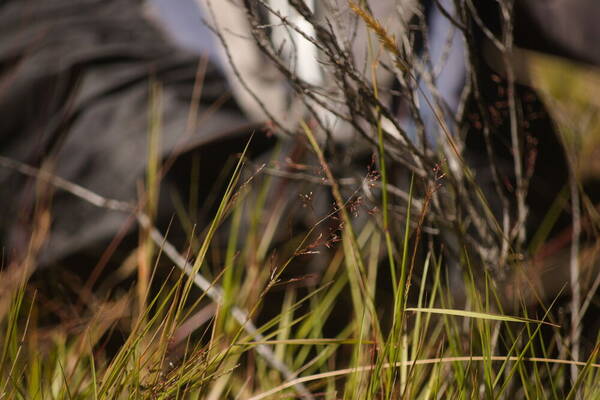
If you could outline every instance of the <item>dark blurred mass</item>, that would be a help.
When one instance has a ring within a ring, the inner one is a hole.
[[[210,183],[229,154],[241,150],[253,128],[231,98],[226,80],[216,62],[210,36],[193,1],[171,2],[159,0],[146,4],[127,0],[87,1],[58,0],[24,1],[5,1],[0,8],[0,155],[40,168],[108,198],[134,202],[147,165],[149,132],[152,122],[152,101],[160,101],[161,131],[160,158],[183,154],[219,141],[229,145],[219,149],[225,154],[221,157],[213,150],[209,152],[213,165],[204,171],[202,182]],[[40,255],[40,265],[48,265],[78,252],[95,250],[99,242],[103,245],[120,230],[128,230],[124,215],[95,207],[67,193],[36,185],[36,179],[6,168],[0,168],[0,237],[11,255],[26,251],[34,217],[41,200],[52,203],[52,230]],[[197,111],[201,124],[190,124],[189,117],[195,81],[200,73],[202,82]],[[176,184],[173,174],[166,174],[163,183],[165,187]]]

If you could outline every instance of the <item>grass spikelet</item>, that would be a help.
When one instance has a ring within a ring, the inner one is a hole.
[[[379,21],[370,13],[351,0],[349,0],[348,3],[351,10],[364,21],[368,28],[373,31],[384,48],[398,59],[402,56],[398,48],[395,36],[389,33]],[[401,69],[406,69],[402,63],[398,62]]]

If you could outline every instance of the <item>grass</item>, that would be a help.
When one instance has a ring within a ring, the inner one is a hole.
[[[131,398],[232,399],[295,398],[310,392],[314,398],[339,399],[528,398],[600,398],[598,354],[600,343],[596,334],[589,335],[584,359],[578,362],[569,359],[568,333],[561,322],[558,303],[549,304],[540,315],[531,315],[527,305],[504,313],[503,293],[488,276],[483,284],[464,256],[463,269],[464,301],[455,302],[456,289],[447,285],[445,260],[431,247],[422,258],[416,255],[418,229],[412,229],[407,217],[405,234],[397,238],[380,228],[381,213],[366,216],[362,223],[347,210],[354,199],[333,183],[332,190],[336,205],[307,229],[281,235],[280,228],[289,225],[289,214],[271,205],[278,181],[266,175],[256,175],[241,156],[207,229],[189,240],[196,243],[189,276],[174,268],[165,276],[164,265],[174,265],[159,243],[149,244],[149,232],[141,236],[134,260],[151,269],[129,286],[118,285],[103,294],[87,294],[79,321],[47,322],[52,308],[40,297],[25,268],[6,266],[2,283],[11,274],[16,285],[4,287],[0,323],[0,398],[23,399],[110,399]],[[220,294],[212,299],[194,286],[194,274],[210,275]],[[308,126],[303,127],[326,178],[336,182]],[[315,277],[289,271],[317,260],[321,266]],[[257,321],[256,331],[232,317],[243,309],[248,320]],[[336,240],[322,240],[325,224],[335,223]],[[156,164],[149,166],[148,182],[156,184]],[[380,263],[391,256],[391,272],[380,271]],[[327,190],[314,189],[318,196],[327,196]],[[570,366],[577,366],[577,375],[571,377]]]

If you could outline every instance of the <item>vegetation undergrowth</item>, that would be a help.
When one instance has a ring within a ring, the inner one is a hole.
[[[147,280],[141,279],[100,292],[79,293],[85,312],[74,322],[69,312],[51,311],[50,299],[41,297],[23,266],[7,266],[1,274],[19,284],[3,288],[1,316],[0,391],[2,398],[30,399],[207,398],[345,398],[349,399],[438,398],[597,398],[600,394],[597,336],[582,361],[570,360],[568,336],[557,317],[557,302],[552,302],[532,316],[530,304],[504,310],[508,303],[493,279],[474,270],[466,251],[462,260],[462,289],[448,285],[450,271],[439,250],[418,240],[424,219],[413,215],[409,201],[404,234],[399,240],[380,228],[381,213],[360,212],[353,193],[347,196],[336,183],[309,125],[303,126],[320,168],[332,185],[334,206],[313,225],[284,235],[277,231],[290,224],[285,212],[270,203],[278,182],[273,177],[256,174],[241,155],[209,228],[188,240],[189,276],[179,270],[157,242],[155,251],[148,251],[150,234],[142,235],[133,259],[151,266]],[[218,293],[211,296],[195,287],[194,275],[204,274]],[[307,275],[306,266],[317,259],[320,268]],[[384,259],[390,260],[390,274],[379,270]],[[158,185],[154,172],[147,180]],[[336,228],[327,230],[322,226],[333,223]],[[61,322],[48,322],[49,314]],[[164,264],[173,267],[165,275]],[[328,197],[327,190],[315,193]],[[578,373],[572,377],[572,365]]]

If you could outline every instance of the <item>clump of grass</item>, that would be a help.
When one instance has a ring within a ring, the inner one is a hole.
[[[156,280],[157,260],[168,258],[159,245],[153,257],[154,270],[144,287],[152,288],[140,313],[133,307],[140,295],[137,286],[107,300],[96,299],[88,316],[73,330],[61,325],[45,328],[39,323],[48,311],[24,274],[18,285],[3,295],[9,305],[0,317],[3,339],[0,351],[0,393],[6,398],[83,398],[106,399],[131,398],[246,398],[251,399],[308,397],[368,399],[397,398],[576,398],[595,398],[599,393],[598,340],[583,362],[572,361],[564,351],[567,337],[551,303],[544,314],[533,319],[526,306],[505,314],[500,293],[489,276],[482,285],[464,257],[464,303],[455,304],[455,290],[445,284],[444,260],[431,248],[423,259],[410,259],[418,230],[407,223],[404,238],[390,242],[397,269],[412,262],[412,274],[397,275],[395,284],[381,288],[380,260],[387,258],[389,249],[379,225],[380,214],[371,215],[360,225],[347,210],[349,202],[327,170],[327,163],[308,127],[304,126],[312,148],[334,191],[335,208],[315,225],[278,243],[273,228],[289,225],[285,214],[269,208],[269,197],[277,186],[272,177],[251,175],[252,180],[241,180],[242,164],[240,160],[211,225],[201,237],[190,277],[174,268],[166,279]],[[337,217],[340,242],[316,242],[309,252],[302,252],[322,224]],[[320,256],[322,267],[315,277],[286,275],[289,267]],[[213,287],[222,286],[219,302],[193,287],[194,274],[213,276]],[[247,319],[259,322],[255,332],[232,317],[238,310],[246,310]],[[121,337],[121,344],[111,349],[109,338]],[[578,376],[570,376],[571,365],[578,366]],[[264,356],[267,347],[278,363]],[[219,245],[218,235],[225,239],[225,246]],[[293,372],[287,377],[282,368]]]

